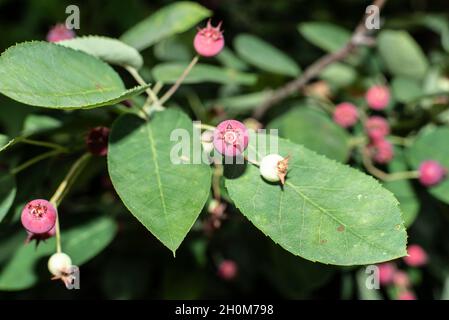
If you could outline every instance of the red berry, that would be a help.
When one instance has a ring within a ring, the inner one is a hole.
[[[344,128],[352,127],[357,121],[358,119],[358,114],[357,107],[351,103],[345,102],[344,102],[337,105],[334,110],[333,117],[334,122]]]
[[[76,36],[74,31],[69,29],[68,30],[64,23],[63,25],[62,23],[56,25],[51,28],[47,35],[47,41],[50,42],[56,42],[64,40],[72,39]]]
[[[370,139],[374,141],[377,140],[381,140],[385,138],[390,132],[390,128],[388,123],[386,119],[382,117],[378,116],[371,116],[366,120],[365,125],[365,129]]]
[[[447,173],[447,169],[442,166],[439,162],[432,160],[423,161],[420,165],[419,170],[419,179],[421,183],[425,186],[430,186],[438,184],[445,176]]]
[[[234,261],[230,260],[223,260],[219,266],[218,270],[218,274],[222,279],[227,280],[232,280],[237,276],[238,270],[237,264]]]
[[[381,164],[385,164],[389,162],[393,159],[394,155],[394,150],[392,144],[386,140],[382,139],[383,140],[376,140],[372,142],[369,146],[369,149],[372,157],[375,162]]]
[[[413,267],[417,267],[422,266],[426,264],[428,260],[428,258],[427,254],[421,246],[415,244],[409,246],[407,252],[408,250],[408,256],[404,257],[404,262],[408,265]]]
[[[390,100],[390,94],[389,90],[386,86],[376,85],[377,86],[372,86],[366,93],[365,98],[369,107],[375,110],[381,110],[385,109],[388,105]]]
[[[386,285],[391,283],[393,279],[393,277],[396,271],[396,267],[393,263],[389,262],[385,263],[383,263],[379,265],[378,264],[379,272],[379,281],[381,285]]]
[[[211,57],[217,55],[223,49],[224,45],[224,38],[220,29],[221,25],[221,21],[216,27],[211,26],[211,21],[209,20],[206,27],[202,29],[199,29],[194,39],[194,47],[197,53],[202,56],[207,57]]]
[[[244,124],[236,120],[225,120],[219,124],[216,128],[214,132],[214,139],[213,141],[215,149],[221,154],[228,156],[235,156],[241,154],[246,148],[248,144],[248,132]]]
[[[98,127],[91,129],[86,138],[86,142],[87,148],[92,155],[102,156],[106,156],[108,149],[108,141],[110,129],[106,127]]]
[[[50,231],[55,225],[56,220],[57,216],[57,211],[51,203],[46,200],[40,199],[36,199],[26,204],[23,210],[22,209],[21,220],[22,224],[26,230],[34,234],[44,234]]]

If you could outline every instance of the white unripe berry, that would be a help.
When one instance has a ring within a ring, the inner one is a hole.
[[[284,159],[283,157],[277,154],[270,154],[266,156],[265,156],[260,163],[260,168],[259,166],[261,176],[268,181],[272,182],[276,182],[280,181],[280,178],[278,168],[278,163]]]
[[[52,255],[48,261],[48,268],[51,274],[52,274],[57,277],[61,277],[64,273],[68,273],[72,267],[72,263],[71,259],[67,254],[63,253],[56,253]]]
[[[201,136],[201,140],[204,152],[209,155],[211,155],[210,154],[214,148],[213,141],[213,131],[209,130],[205,131],[204,131]]]

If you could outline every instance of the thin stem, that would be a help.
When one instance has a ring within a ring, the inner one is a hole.
[[[271,95],[257,108],[253,111],[253,118],[260,120],[270,108],[294,94],[299,92],[306,84],[317,76],[327,66],[336,62],[343,60],[356,50],[359,46],[372,44],[372,40],[368,35],[369,31],[366,26],[365,21],[367,16],[365,13],[363,18],[354,31],[349,41],[341,49],[323,56],[317,60],[307,68],[301,76],[289,82],[285,85],[273,91]],[[374,0],[373,5],[378,6],[379,12],[387,0]]]
[[[212,187],[214,197],[216,200],[220,200],[221,199],[220,180],[220,179],[223,175],[223,165],[216,162],[214,172],[213,174]]]
[[[176,81],[170,89],[161,97],[160,102],[162,104],[164,104],[177,90],[190,72],[199,60],[199,56],[197,55],[196,55],[181,75]]]
[[[62,200],[87,163],[91,156],[89,153],[86,153],[77,160],[72,166],[66,176],[60,184],[56,191],[50,200],[50,201],[57,209]],[[61,245],[60,225],[59,220],[59,212],[58,212],[56,221],[55,225],[56,237],[56,250],[58,253],[62,252]]]
[[[216,129],[216,127],[209,125],[201,123],[195,123],[194,126],[200,129],[205,130],[212,130],[212,131]]]
[[[157,95],[158,95],[163,86],[163,83],[161,81],[157,81],[155,85],[154,85],[152,90],[156,96]]]
[[[408,171],[391,173],[387,173],[375,167],[370,158],[368,152],[365,148],[359,148],[362,155],[363,164],[368,172],[380,180],[388,182],[409,179],[414,179],[419,178],[419,171]]]
[[[393,144],[399,145],[407,147],[411,145],[413,143],[413,139],[412,138],[408,138],[397,136],[390,136],[389,139]]]
[[[21,138],[17,141],[20,142],[25,143],[27,144],[49,148],[60,150],[64,152],[67,152],[67,149],[64,147],[60,145],[54,143],[43,141],[39,141],[25,138]]]
[[[63,152],[60,150],[53,150],[39,155],[29,160],[15,168],[10,171],[11,175],[16,175],[27,168],[36,163],[47,158],[58,155],[59,154]]]
[[[140,85],[144,86],[148,85],[147,84],[144,79],[143,79],[135,68],[128,66],[127,65],[126,69]],[[148,88],[145,90],[152,102],[159,106],[163,105],[162,104],[159,100],[157,96],[153,91],[151,88]]]

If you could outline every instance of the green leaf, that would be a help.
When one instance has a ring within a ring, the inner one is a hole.
[[[125,67],[130,66],[139,70],[143,65],[143,59],[139,52],[134,48],[116,39],[100,36],[91,35],[91,36],[78,37],[71,39],[58,42],[56,43],[60,45],[87,53],[105,61],[109,63]]]
[[[14,176],[11,175],[5,172],[0,172],[0,223],[8,212],[14,200],[16,193],[16,185]]]
[[[340,49],[350,40],[351,34],[349,31],[339,26],[330,23],[322,22],[306,22],[298,25],[298,30],[304,38],[316,46],[327,52],[334,52]]]
[[[325,68],[320,74],[319,77],[324,80],[338,87],[343,87],[351,85],[357,77],[357,73],[354,68],[343,63],[333,63]]]
[[[147,122],[133,115],[124,115],[117,119],[113,125],[109,143],[108,160],[108,167],[112,182],[121,199],[129,210],[148,230],[166,246],[175,253],[197,218],[205,203],[209,192],[211,178],[210,167],[205,164],[174,164],[171,160],[171,152],[180,142],[171,140],[172,131],[177,129],[189,134],[189,158],[192,154],[192,122],[181,110],[169,109],[155,114],[151,121]]]
[[[2,134],[0,134],[0,152],[4,151],[5,150],[11,146],[15,143],[15,139],[11,139],[7,136]]]
[[[237,208],[260,230],[285,249],[308,260],[337,265],[358,265],[371,264],[395,259],[406,255],[406,234],[397,201],[392,194],[381,186],[378,181],[359,171],[321,156],[303,147],[279,138],[278,143],[279,154],[291,156],[286,183],[283,188],[278,184],[268,183],[260,176],[258,167],[248,164],[241,176],[226,179],[226,187]],[[253,152],[257,150],[257,161],[261,161],[261,156],[273,152],[262,141],[269,141],[268,136],[259,134],[250,136],[250,144],[248,149],[249,159],[254,161]]]
[[[391,85],[394,97],[398,101],[402,103],[408,103],[413,101],[424,95],[423,90],[419,82],[413,79],[408,78],[404,77],[395,77],[392,81]]]
[[[154,46],[154,54],[157,59],[164,61],[185,61],[189,62],[192,58],[192,54],[185,44],[178,39],[174,37],[166,39],[161,41]]]
[[[122,81],[116,72],[108,65],[100,60],[85,53],[51,43],[35,41],[22,43],[9,48],[0,56],[0,92],[13,99],[26,104],[42,107],[62,109],[68,109],[91,108],[114,104],[144,91],[146,87],[137,87],[126,91]]]
[[[16,249],[10,258],[0,271],[0,290],[14,291],[15,290],[23,290],[32,286],[40,279],[36,271],[47,272],[46,265],[46,259],[55,252],[55,239],[53,238],[39,244],[37,249],[34,244],[24,245],[26,234],[21,231],[14,237],[16,245]],[[74,265],[80,266],[95,256],[110,244],[116,232],[116,226],[113,220],[105,217],[101,217],[62,232],[62,244],[63,252],[67,253],[72,259]],[[48,272],[48,281],[50,281],[51,276]],[[36,268],[39,264],[40,268]]]
[[[252,85],[257,81],[257,77],[254,74],[244,73],[231,69],[227,69],[205,64],[196,64],[183,82],[187,84],[193,84],[197,83],[210,82],[222,84],[229,84]],[[153,77],[158,81],[165,83],[174,83],[181,75],[188,65],[185,63],[163,63],[155,66],[152,71]]]
[[[407,158],[413,169],[418,170],[419,167],[422,161],[429,160],[435,160],[441,163],[444,167],[449,168],[449,150],[448,146],[449,136],[449,128],[445,127],[438,127],[436,128],[425,128],[420,131],[413,144],[408,150],[407,154]],[[431,194],[442,201],[449,203],[449,179],[446,178],[440,183],[432,187],[429,187],[428,190]]]
[[[235,112],[243,112],[251,110],[260,105],[263,101],[269,97],[270,93],[269,91],[263,91],[259,92],[251,93],[243,95],[222,98],[216,101],[215,104],[222,106],[227,110]]]
[[[187,31],[204,19],[210,16],[211,12],[197,3],[184,1],[180,1],[167,6],[159,10],[155,13],[139,23],[121,36],[120,40],[134,47],[140,51],[149,47],[159,41],[170,36]]]
[[[406,227],[409,227],[415,220],[419,210],[419,202],[411,184],[410,185],[410,181],[404,180],[397,180],[384,183],[384,187],[391,191],[396,197],[398,199],[403,216],[404,223]],[[399,148],[395,148],[395,155],[393,160],[389,164],[389,172],[401,172],[409,170],[406,164],[404,152]]]
[[[311,109],[304,105],[298,105],[286,113],[270,122],[267,126],[268,129],[278,129],[280,136],[302,145],[316,152],[341,162],[346,162],[349,156],[350,150],[348,140],[349,137],[346,131],[337,125],[326,115],[321,112]]]
[[[428,62],[422,50],[413,38],[405,31],[383,30],[378,37],[378,50],[388,69],[393,75],[408,77],[419,80],[424,76],[428,68]]]
[[[224,47],[222,51],[216,56],[216,59],[224,66],[231,69],[234,69],[242,71],[247,69],[248,65],[238,57],[235,55],[233,51],[226,47]]]
[[[234,41],[234,47],[238,54],[247,62],[262,70],[274,73],[295,77],[300,73],[300,69],[294,60],[272,45],[257,37],[249,34],[239,34]]]

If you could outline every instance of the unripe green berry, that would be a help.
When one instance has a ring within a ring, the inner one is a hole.
[[[280,178],[278,170],[278,166],[279,162],[284,160],[285,159],[281,156],[277,154],[270,154],[266,156],[265,156],[260,163],[260,167],[259,168],[261,176],[266,180],[272,182],[276,182],[280,181],[281,178]]]
[[[70,273],[70,270],[72,266],[72,262],[70,257],[66,254],[61,252],[62,253],[56,253],[52,255],[48,261],[48,268],[51,274],[55,276],[56,277],[60,277],[64,275],[65,274]]]

